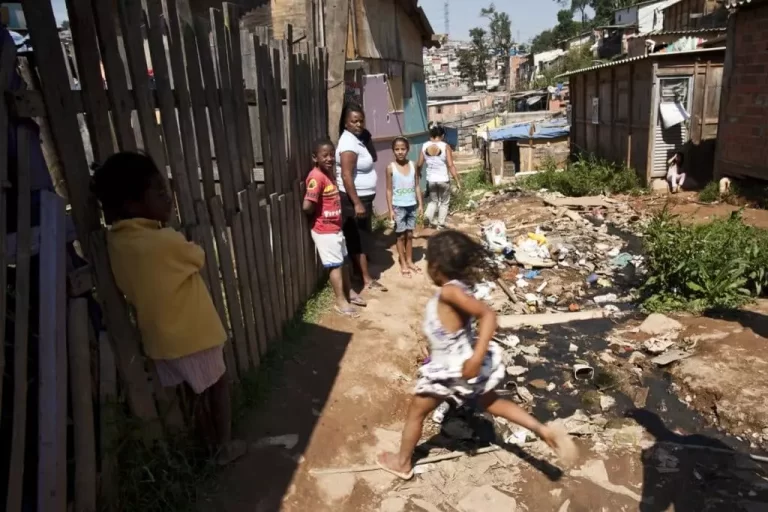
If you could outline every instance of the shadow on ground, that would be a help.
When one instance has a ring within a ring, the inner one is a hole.
[[[339,372],[339,367],[352,335],[313,324],[304,324],[300,346],[294,355],[285,359],[275,371],[276,377],[268,383],[270,388],[265,402],[255,410],[250,411],[238,425],[235,434],[250,443],[251,449],[248,454],[223,472],[220,478],[220,489],[214,501],[199,503],[198,510],[202,512],[224,511],[229,512],[270,512],[279,510],[282,499],[288,492],[300,461],[308,446]],[[299,443],[287,449],[285,445],[262,446],[266,437],[296,435]]]
[[[641,512],[661,512],[672,509],[678,512],[694,512],[727,510],[752,512],[768,510],[768,488],[765,468],[753,460],[743,452],[736,451],[721,441],[701,434],[681,435],[667,428],[661,418],[653,412],[643,409],[635,409],[627,412],[627,417],[632,418],[654,437],[655,445],[642,451],[643,481]]]

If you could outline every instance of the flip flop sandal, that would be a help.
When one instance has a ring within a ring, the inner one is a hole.
[[[354,298],[351,298],[349,302],[354,305],[360,307],[367,307],[367,302],[359,296],[355,296]]]
[[[414,470],[412,469],[407,473],[398,472],[389,468],[383,464],[377,459],[376,463],[379,468],[384,471],[403,480],[407,481],[412,479],[414,475]]]
[[[360,316],[359,314],[355,309],[351,308],[345,308],[343,309],[338,306],[334,306],[334,310],[337,314],[350,318],[357,318]]]
[[[378,281],[374,280],[366,287],[370,290],[375,290],[385,292],[389,291],[388,290],[388,288],[387,288]]]

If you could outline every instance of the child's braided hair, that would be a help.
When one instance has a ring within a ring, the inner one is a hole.
[[[426,257],[429,265],[450,280],[459,280],[468,285],[473,285],[487,279],[494,280],[498,277],[498,269],[493,260],[493,255],[483,246],[465,234],[454,230],[446,230],[431,236],[427,248]]]

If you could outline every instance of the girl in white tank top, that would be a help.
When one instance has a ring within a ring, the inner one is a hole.
[[[460,180],[453,161],[453,155],[451,147],[444,142],[445,130],[440,124],[430,124],[430,141],[424,144],[417,163],[417,168],[420,173],[422,168],[426,166],[426,177],[429,196],[429,203],[425,212],[426,220],[435,228],[440,229],[444,226],[449,210],[451,193],[450,184],[451,176],[455,181],[457,189],[461,189]]]

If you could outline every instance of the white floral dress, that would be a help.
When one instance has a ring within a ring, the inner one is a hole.
[[[495,343],[491,341],[478,377],[466,381],[462,376],[463,365],[473,354],[476,341],[476,335],[473,325],[473,318],[469,318],[463,327],[454,333],[447,332],[438,317],[438,306],[441,290],[427,303],[423,328],[430,345],[430,361],[419,369],[417,382],[414,393],[453,399],[459,406],[467,400],[473,400],[497,387],[505,377],[505,368],[502,362],[502,349]],[[459,281],[452,281],[446,284],[460,287],[466,294],[469,290],[467,285]]]

